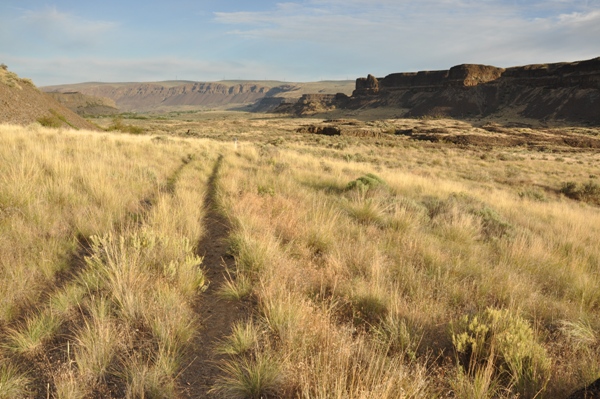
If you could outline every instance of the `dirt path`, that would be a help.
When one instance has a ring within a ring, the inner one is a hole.
[[[216,162],[208,182],[207,193],[204,202],[206,213],[204,224],[206,232],[203,238],[198,244],[198,254],[204,257],[203,264],[209,286],[195,305],[195,309],[201,321],[201,329],[195,340],[192,353],[185,369],[179,377],[184,390],[183,397],[188,398],[217,398],[209,392],[220,373],[218,362],[222,357],[216,354],[214,350],[217,344],[225,337],[230,334],[233,323],[245,316],[246,312],[241,304],[220,298],[217,293],[220,287],[225,281],[225,267],[233,268],[234,260],[227,252],[227,244],[225,240],[228,236],[229,228],[227,220],[216,209],[216,188],[219,170],[222,160],[221,155]]]

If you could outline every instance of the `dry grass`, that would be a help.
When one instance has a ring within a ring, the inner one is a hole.
[[[587,372],[579,354],[561,349],[568,343],[554,334],[558,325],[580,345],[584,341],[586,364],[598,364],[596,341],[578,337],[597,330],[597,271],[599,255],[594,240],[600,226],[600,212],[595,208],[560,197],[561,180],[571,173],[571,166],[548,161],[521,150],[502,149],[487,155],[499,160],[484,161],[476,152],[436,146],[416,146],[402,141],[369,155],[375,140],[339,150],[288,136],[284,143],[247,145],[224,160],[222,201],[237,227],[232,236],[238,267],[237,274],[254,283],[252,290],[261,329],[267,332],[255,351],[268,358],[283,359],[279,390],[293,397],[432,397],[451,390],[461,397],[523,396],[554,397],[593,379],[598,370]],[[453,345],[450,326],[465,316],[481,312],[490,307],[520,315],[514,333],[500,332],[495,353],[490,351],[477,369],[470,371],[454,360],[459,350]],[[593,154],[572,154],[574,165],[590,165],[578,175],[591,174],[597,162]],[[533,346],[547,355],[531,363],[532,356],[505,352],[507,347]],[[554,191],[541,189],[542,195],[522,195],[525,186],[554,187]],[[365,357],[373,369],[356,368],[349,359]],[[342,154],[361,150],[361,163]],[[439,379],[435,359],[442,360],[445,378]],[[584,316],[588,327],[579,328],[570,323]],[[386,162],[392,155],[406,167]],[[385,184],[370,184],[369,179],[381,179]],[[486,179],[471,178],[475,170]]]
[[[47,389],[64,398],[86,397],[91,392],[105,394],[117,388],[129,397],[172,397],[176,389],[176,378],[182,367],[181,361],[197,329],[192,303],[206,283],[195,245],[204,233],[202,225],[204,192],[212,161],[207,143],[178,140],[155,142],[151,138],[2,126],[0,132],[5,144],[1,153],[3,173],[2,210],[2,279],[2,325],[7,327],[0,338],[7,368],[3,369],[4,387],[11,392],[41,391]],[[32,369],[14,368],[12,364],[28,364]],[[87,251],[84,262],[79,258],[82,251]]]
[[[176,397],[179,393],[176,376],[198,326],[190,303],[205,283],[194,246],[203,234],[201,205],[206,182],[218,153],[224,153],[218,188],[219,209],[231,220],[230,251],[237,261],[220,293],[223,297],[244,302],[253,318],[237,324],[221,345],[223,375],[212,391],[226,398],[265,397],[323,398],[538,397],[562,397],[599,376],[599,253],[600,211],[589,195],[599,174],[600,156],[583,150],[497,147],[489,150],[415,141],[409,137],[389,135],[376,138],[324,137],[296,133],[297,126],[315,121],[205,113],[166,119],[149,118],[125,120],[157,135],[130,136],[1,126],[0,179],[1,278],[8,283],[0,287],[0,356],[7,365],[0,369],[0,383],[21,395],[50,380],[57,397],[74,398],[112,389],[117,397]],[[479,129],[463,122],[394,120],[379,124],[383,127],[441,129],[453,132]],[[90,248],[85,264],[78,269],[72,259],[84,241]],[[50,345],[62,352],[62,366],[43,362]],[[16,366],[32,358],[30,371]]]

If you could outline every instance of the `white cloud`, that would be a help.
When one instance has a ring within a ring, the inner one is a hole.
[[[278,4],[274,9],[258,12],[215,13],[216,22],[233,26],[231,33],[262,41],[285,41],[287,46],[292,47],[300,42],[311,43],[314,56],[325,58],[344,58],[354,65],[391,72],[402,70],[445,68],[464,62],[491,63],[502,66],[541,62],[567,61],[600,55],[600,0],[579,1],[539,0],[524,2],[509,0],[310,0]]]
[[[79,48],[92,47],[102,43],[105,36],[112,32],[117,28],[118,24],[108,21],[100,21],[90,20],[71,14],[59,11],[54,6],[39,10],[26,10],[18,21],[21,26],[21,32],[26,31],[28,36],[33,36],[35,40],[52,45],[65,48]]]

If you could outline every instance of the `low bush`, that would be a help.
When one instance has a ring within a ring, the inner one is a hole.
[[[384,180],[377,176],[371,173],[362,176],[348,183],[345,190],[353,190],[366,191],[370,189],[387,185]]]
[[[145,132],[145,131],[142,127],[124,124],[122,117],[115,117],[112,122],[107,129],[109,131],[120,131],[124,133],[137,134],[141,134]]]
[[[484,369],[491,360],[494,364],[495,377],[516,393],[521,393],[528,396],[542,389],[548,380],[551,362],[545,350],[537,341],[533,330],[526,320],[507,309],[503,310],[488,308],[482,313],[473,317],[465,316],[452,326],[452,341],[458,356],[459,363],[473,378]]]
[[[597,182],[591,181],[583,184],[570,181],[563,184],[560,190],[561,193],[570,198],[573,199],[598,205],[600,205],[600,186]]]
[[[50,111],[50,115],[46,115],[38,118],[37,122],[41,124],[42,126],[52,128],[59,128],[65,125],[71,126],[64,116],[55,111],[51,109]]]

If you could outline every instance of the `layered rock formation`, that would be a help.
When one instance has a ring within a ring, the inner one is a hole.
[[[73,87],[78,91],[91,96],[109,98],[113,100],[118,108],[125,111],[141,111],[152,110],[177,106],[219,106],[229,104],[236,104],[253,103],[263,97],[271,88],[252,84],[239,84],[231,86],[217,83],[190,82],[173,86],[157,83],[105,84],[101,83],[95,84],[86,84],[79,89],[75,86],[46,87],[44,90],[49,91],[68,92],[73,91]]]
[[[395,108],[400,115],[407,117],[432,116],[436,117],[475,118],[493,116],[520,117],[541,120],[559,120],[587,124],[600,124],[600,57],[580,62],[530,65],[503,69],[492,66],[467,64],[455,66],[448,70],[407,73],[394,73],[382,78],[377,78],[371,75],[356,80],[356,87],[351,98],[340,98],[338,102],[324,99],[322,108],[313,103],[308,107],[297,106],[294,110],[298,114],[310,113],[310,109],[328,108],[365,109],[385,106]]]
[[[51,86],[41,88],[47,92],[71,93],[75,92],[96,97],[101,97],[113,100],[118,108],[123,111],[134,111],[138,112],[184,110],[207,108],[230,108],[251,110],[257,112],[270,112],[282,103],[295,102],[304,94],[310,93],[333,94],[340,92],[351,94],[354,88],[354,81],[331,81],[296,83],[286,83],[275,81],[256,81],[204,82],[170,81],[153,83],[86,83]]]

